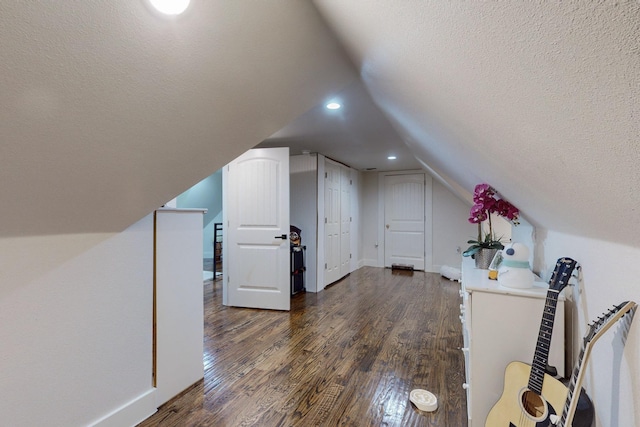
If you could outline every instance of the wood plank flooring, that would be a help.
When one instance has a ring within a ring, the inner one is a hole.
[[[365,266],[320,293],[301,293],[293,297],[291,312],[283,312],[223,307],[221,281],[205,281],[204,379],[164,405],[140,426],[231,426],[467,426],[464,389],[464,372],[459,304],[458,283],[449,281],[433,273],[395,271]],[[409,393],[414,388],[428,389],[438,396],[439,409],[431,413],[421,412],[409,402]]]

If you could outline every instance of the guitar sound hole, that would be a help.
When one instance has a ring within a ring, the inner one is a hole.
[[[546,406],[544,401],[542,397],[534,392],[526,389],[522,395],[522,404],[524,409],[532,418],[536,419],[543,419],[546,414]]]

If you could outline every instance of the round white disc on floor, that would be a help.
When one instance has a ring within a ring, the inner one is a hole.
[[[410,401],[415,404],[418,409],[422,411],[431,412],[437,410],[437,400],[436,396],[432,393],[426,390],[420,389],[415,389],[410,392]]]

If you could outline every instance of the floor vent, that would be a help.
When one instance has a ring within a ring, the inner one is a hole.
[[[391,268],[393,269],[391,270],[406,270],[413,271],[414,269],[414,265],[404,264],[392,264]]]

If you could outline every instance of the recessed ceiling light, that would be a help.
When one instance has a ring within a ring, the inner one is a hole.
[[[184,12],[187,8],[189,6],[190,0],[149,0],[152,5],[159,11],[164,14],[169,15],[178,15]]]
[[[336,102],[331,102],[326,105],[327,110],[328,109],[333,110],[340,109],[342,105]]]
[[[394,160],[398,157],[392,155],[387,157],[389,160]]]

